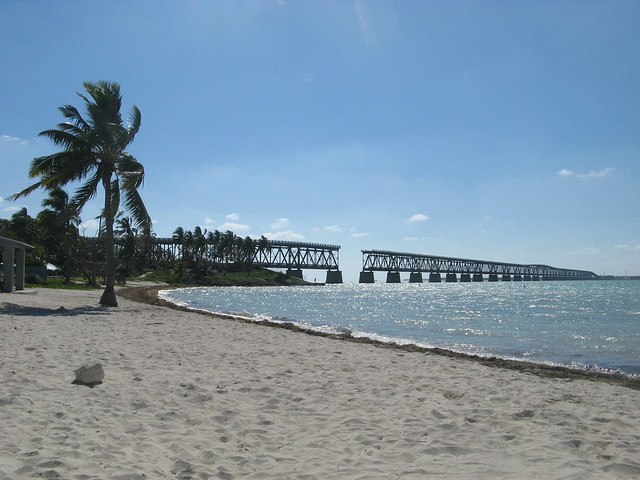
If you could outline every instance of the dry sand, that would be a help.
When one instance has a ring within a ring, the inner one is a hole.
[[[640,391],[607,383],[543,377],[433,354],[405,352],[373,345],[352,343],[134,302],[120,297],[119,309],[97,307],[100,293],[41,289],[0,295],[0,479],[44,478],[85,479],[423,479],[427,478],[502,479],[640,478]],[[103,364],[105,381],[93,388],[72,384],[75,369],[91,360]]]

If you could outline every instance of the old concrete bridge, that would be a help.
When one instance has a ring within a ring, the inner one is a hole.
[[[387,271],[387,283],[400,283],[400,272],[408,272],[410,276],[409,281],[414,284],[423,282],[423,273],[428,273],[428,282],[480,282],[485,281],[485,275],[488,282],[505,281],[573,280],[590,280],[600,278],[595,273],[588,271],[566,269],[537,264],[531,265],[487,261],[377,250],[363,250],[363,269],[360,275],[359,283],[374,283],[374,271]]]

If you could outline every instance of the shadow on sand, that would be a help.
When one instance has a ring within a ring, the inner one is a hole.
[[[108,307],[94,306],[84,306],[67,309],[62,306],[57,309],[25,306],[9,303],[2,303],[0,306],[0,315],[31,316],[67,316],[90,315],[107,315],[109,312]]]

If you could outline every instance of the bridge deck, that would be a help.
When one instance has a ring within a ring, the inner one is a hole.
[[[533,264],[520,264],[428,255],[378,250],[363,250],[363,271],[377,271],[423,273],[427,272],[431,273],[499,275],[538,277],[544,279],[594,279],[599,278],[595,273],[588,271],[558,268],[545,265]]]
[[[254,248],[251,254],[251,262],[266,267],[296,269],[316,269],[339,270],[339,252],[340,246],[315,243],[284,241],[269,241],[263,246],[259,240],[254,240]],[[171,238],[154,238],[151,243],[165,258],[178,259],[183,256],[184,246],[178,241]],[[223,263],[237,260],[233,255],[229,256],[217,251],[213,243],[207,242],[202,254],[203,258]]]

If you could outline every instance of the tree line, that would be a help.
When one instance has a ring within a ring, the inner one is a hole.
[[[132,218],[119,211],[115,218],[114,227],[114,249],[117,281],[124,282],[128,278],[152,271],[167,271],[175,282],[202,281],[215,272],[250,271],[256,266],[254,260],[256,252],[270,250],[269,241],[264,235],[256,240],[247,236],[243,238],[230,231],[208,230],[199,226],[190,231],[178,226],[171,237],[178,250],[178,255],[168,256],[154,240],[155,234],[139,231]],[[34,217],[29,215],[26,208],[22,208],[13,214],[10,219],[0,219],[0,235],[27,243],[35,247],[27,252],[26,262],[28,266],[56,266],[66,283],[77,277],[83,277],[88,284],[96,285],[106,278],[106,262],[104,217],[100,216],[100,227],[96,237],[87,237],[82,234],[80,217],[75,213],[69,202],[69,196],[62,188],[53,188],[42,202],[43,209]]]

